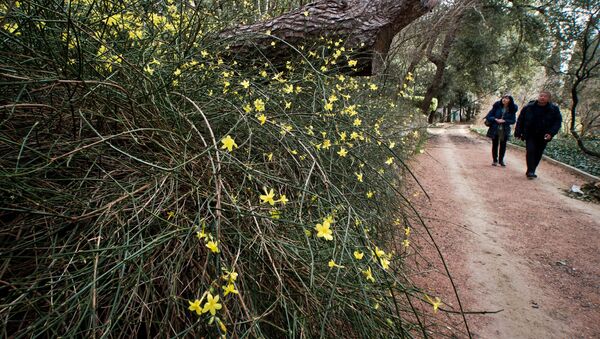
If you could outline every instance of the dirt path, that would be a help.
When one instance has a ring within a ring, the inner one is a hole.
[[[415,189],[413,194],[448,262],[466,310],[503,310],[499,313],[488,315],[468,315],[473,336],[480,338],[600,338],[600,206],[572,199],[560,191],[584,180],[553,164],[543,162],[538,170],[539,179],[528,181],[525,177],[524,152],[508,148],[505,168],[491,166],[491,147],[489,142],[470,133],[466,125],[431,129],[432,136],[424,154],[420,155],[412,166],[431,199],[426,199]],[[429,274],[428,286],[444,296],[448,307],[456,309],[457,305],[447,280],[438,275]],[[420,246],[425,253],[427,246]],[[439,264],[433,264],[439,272]]]

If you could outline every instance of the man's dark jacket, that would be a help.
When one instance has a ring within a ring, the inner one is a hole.
[[[553,137],[557,134],[561,127],[562,123],[562,116],[558,107],[552,103],[542,106],[538,105],[536,101],[531,101],[522,109],[517,121],[514,134],[516,138],[529,139],[543,139],[545,134],[549,134]]]

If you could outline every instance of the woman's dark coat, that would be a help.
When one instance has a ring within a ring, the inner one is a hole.
[[[489,127],[486,135],[491,138],[495,138],[497,136],[499,124],[494,120],[502,118],[503,110],[503,106],[501,101],[498,101],[493,104],[492,109],[488,113],[485,118],[488,123],[489,123]],[[504,127],[504,140],[509,140],[511,129],[510,125],[514,124],[516,121],[516,113],[518,109],[518,105],[514,104],[509,104],[509,110],[505,113],[504,118],[505,122],[503,123]]]

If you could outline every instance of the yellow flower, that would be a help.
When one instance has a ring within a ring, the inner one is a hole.
[[[338,265],[333,259],[328,262],[328,266],[331,268],[336,267],[340,268],[344,268],[344,266]]]
[[[439,306],[443,304],[441,301],[442,300],[438,297],[434,298],[436,299],[434,300],[430,297],[427,295],[425,295],[425,296],[427,300],[433,307],[434,313],[438,311]]]
[[[253,108],[252,107],[250,104],[246,104],[243,108],[246,113],[248,113],[252,112]]]
[[[218,303],[219,299],[219,295],[214,296],[209,292],[207,296],[207,301],[204,305],[203,310],[202,308],[202,313],[210,312],[213,317],[216,313],[216,311],[222,309],[222,304]]]
[[[375,84],[370,84],[370,89],[374,91],[378,89],[378,86]]]
[[[330,228],[330,222],[329,222],[325,220],[323,223],[319,223],[315,226],[315,230],[319,233],[317,233],[317,237],[321,237],[329,241],[333,240],[332,230]]]
[[[343,132],[340,133],[339,136],[340,134],[340,139],[341,141],[345,141],[347,137],[347,133],[343,131]]]
[[[391,149],[393,149],[395,146],[395,142],[390,142],[389,147]]]
[[[366,194],[367,199],[368,198],[372,198],[374,194],[374,192],[370,191],[369,190]]]
[[[358,181],[361,182],[363,182],[363,174],[361,173],[355,173],[356,176]]]
[[[226,296],[230,293],[235,294],[239,294],[239,291],[236,290],[234,285],[233,283],[229,283],[228,285],[222,287],[224,291],[224,296]]]
[[[294,88],[295,87],[291,84],[286,85],[283,89],[283,92],[289,94],[293,92]]]
[[[263,125],[266,123],[267,119],[266,115],[261,113],[261,114],[257,116],[257,118],[262,126]]]
[[[360,126],[362,122],[361,119],[357,118],[356,118],[353,123],[353,125],[358,127],[359,126]]]
[[[322,144],[322,148],[325,149],[327,149],[331,147],[331,143],[329,139],[325,139]]]
[[[342,147],[337,153],[340,157],[345,157],[347,154],[348,153],[346,149]]]
[[[289,200],[287,199],[286,195],[282,194],[279,199],[278,202],[280,202],[284,205],[286,205]]]
[[[393,157],[389,157],[385,162],[387,165],[392,165],[392,164],[394,160],[394,159]]]
[[[363,258],[364,254],[363,252],[356,250],[355,250],[353,254],[354,254],[355,259],[360,260]]]
[[[380,258],[381,264],[383,269],[386,270],[389,268],[390,262],[388,259],[384,258]]]
[[[292,104],[291,102],[287,102],[286,100],[285,105],[285,109],[287,109],[291,108]]]
[[[305,17],[308,17],[309,15],[309,11],[304,11],[303,13]]]
[[[250,86],[250,82],[247,80],[243,80],[240,84],[242,85],[244,89],[248,89]]]
[[[411,228],[407,226],[404,230],[405,236],[407,237],[409,236],[411,232]]]
[[[266,71],[264,70],[263,69],[260,73],[261,77],[267,77],[268,75]]]
[[[310,230],[306,229],[305,228],[304,232],[307,237],[310,237],[312,234]]]
[[[230,152],[232,151],[234,147],[237,148],[238,146],[235,142],[235,140],[229,135],[226,136],[226,137],[221,140],[222,144],[221,149],[226,149]]]
[[[324,106],[324,109],[327,111],[332,111],[333,109],[333,104],[328,102],[328,104],[327,102]]]
[[[375,280],[372,274],[372,272],[370,266],[367,270],[363,270],[362,272],[365,277],[368,281],[375,282]]]
[[[200,230],[202,231],[197,232],[197,238],[199,239],[203,239],[207,237],[207,234],[206,234],[204,229]]]
[[[187,308],[191,311],[194,311],[198,314],[196,315],[200,315],[202,314],[202,310],[200,306],[200,300],[196,299],[194,302],[190,301],[188,301],[189,303],[189,307]]]
[[[174,71],[174,75],[177,76],[181,75],[182,71],[178,68]]]
[[[348,62],[348,66],[351,67],[355,67],[357,65],[357,61],[355,60],[349,60]]]
[[[238,273],[232,270],[231,272],[227,271],[225,271],[225,273],[221,278],[224,280],[228,281],[229,283],[233,283],[237,278],[238,277]]]
[[[171,211],[170,211],[168,212],[167,213],[167,220],[169,220],[175,216],[175,212]]]
[[[262,203],[268,203],[272,206],[274,206],[275,203],[274,198],[274,190],[272,189],[271,188],[268,192],[266,187],[265,189],[264,187],[265,194],[260,196],[259,198],[261,199]]]
[[[261,112],[265,111],[265,104],[263,100],[261,99],[257,99],[254,101],[254,105],[257,112]]]
[[[209,54],[207,51],[203,50],[202,52],[201,50],[201,56],[205,58],[210,55]]]
[[[208,241],[205,246],[211,250],[211,252],[215,253],[219,253],[220,252],[218,246],[218,242],[211,240],[212,241]]]
[[[385,251],[384,251],[380,249],[376,245],[375,249],[374,254],[378,257],[380,258],[385,256]]]
[[[272,209],[270,212],[270,215],[272,219],[280,219],[280,215],[281,213],[280,211],[276,209]]]
[[[410,246],[410,241],[408,239],[404,239],[403,241],[403,245],[406,249],[407,248]]]

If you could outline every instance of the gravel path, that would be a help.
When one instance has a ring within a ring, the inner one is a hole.
[[[459,125],[430,129],[432,135],[424,154],[419,155],[412,167],[430,198],[425,198],[415,186],[411,193],[413,202],[417,205],[445,256],[466,310],[475,311],[503,311],[493,314],[467,316],[473,336],[477,338],[600,338],[600,206],[566,197],[562,192],[573,184],[583,184],[583,179],[554,164],[543,161],[537,171],[539,178],[531,181],[525,178],[524,151],[508,148],[506,160],[507,168],[491,167],[491,142],[469,132],[468,127]],[[416,279],[443,297],[447,309],[457,309],[457,303],[447,278],[443,276],[440,262],[424,237],[414,245],[419,254],[415,260],[416,269],[422,272]],[[460,337],[466,336],[457,316],[447,318],[447,330]],[[437,317],[444,317],[441,311]]]

